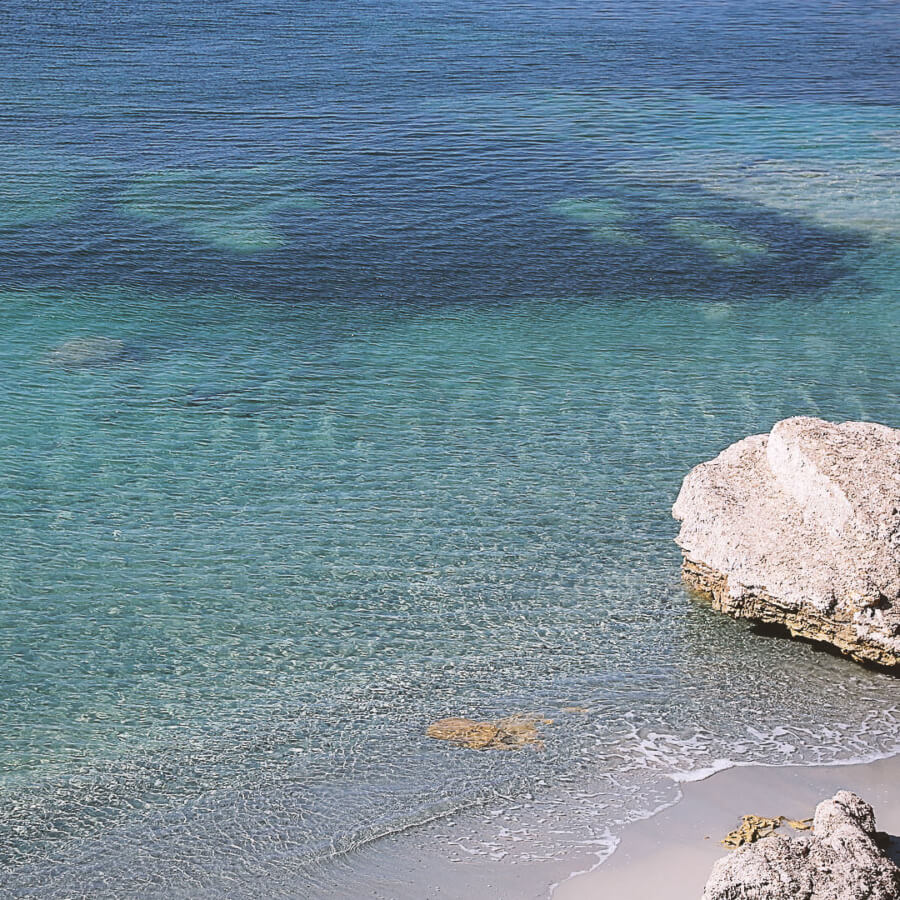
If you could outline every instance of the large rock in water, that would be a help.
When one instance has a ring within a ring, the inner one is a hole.
[[[886,855],[876,842],[875,821],[871,806],[849,791],[840,791],[832,798],[817,805],[811,835],[793,838],[783,834],[776,834],[744,846],[716,862],[704,891],[702,900],[896,900],[900,895],[900,870]]]
[[[816,418],[798,417],[779,421],[769,434],[755,435],[735,443],[711,461],[695,467],[685,479],[672,512],[682,523],[677,540],[684,553],[683,576],[690,585],[711,596],[715,607],[738,617],[784,625],[795,635],[832,644],[856,660],[900,667],[900,431],[879,424],[859,422],[831,423]]]

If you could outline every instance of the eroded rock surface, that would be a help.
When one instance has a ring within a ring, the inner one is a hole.
[[[677,541],[684,551],[684,580],[711,597],[716,607],[737,617],[784,625],[795,635],[830,643],[855,659],[893,667],[900,667],[900,431],[876,423],[850,422],[835,424],[807,416],[777,422],[770,434],[751,436],[732,445],[711,461],[695,467],[685,479],[672,512],[682,523]]]
[[[840,791],[832,799],[821,802],[816,809],[812,834],[793,838],[777,833],[742,847],[715,863],[702,900],[897,900],[900,896],[900,870],[884,853],[876,839],[874,814],[871,806],[849,791]]]

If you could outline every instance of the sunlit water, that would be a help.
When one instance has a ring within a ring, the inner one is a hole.
[[[900,423],[896,361],[900,323],[900,118],[892,4],[677,5],[549,5],[413,4],[244,6],[155,3],[71,11],[19,4],[0,13],[0,286],[0,666],[0,888],[10,897],[325,897],[334,856],[404,827],[469,808],[481,826],[447,824],[442,838],[469,858],[554,857],[578,841],[605,853],[621,824],[669,797],[670,776],[736,762],[794,763],[862,758],[898,749],[897,680],[717,616],[681,589],[670,508],[685,472],[735,439],[797,413]],[[495,716],[544,715],[544,749],[500,754],[458,751],[423,734],[442,715]]]

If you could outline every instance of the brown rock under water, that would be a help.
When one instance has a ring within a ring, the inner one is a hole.
[[[537,728],[537,724],[551,724],[552,720],[539,717],[515,715],[497,720],[493,722],[479,721],[466,718],[448,718],[442,719],[428,726],[425,733],[431,738],[449,741],[462,747],[478,750],[515,750],[527,745],[543,747]]]

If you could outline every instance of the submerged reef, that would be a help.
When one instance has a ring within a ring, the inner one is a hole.
[[[261,165],[241,168],[177,169],[145,174],[135,179],[122,196],[123,209],[132,217],[166,225],[174,225],[209,245],[239,253],[251,253],[278,249],[286,244],[287,239],[276,224],[277,215],[291,211],[316,209],[319,202],[302,188],[302,173],[288,165]]]
[[[685,479],[672,512],[683,523],[676,539],[684,554],[683,575],[686,583],[711,598],[714,607],[734,616],[786,627],[792,635],[830,644],[857,661],[900,669],[900,431],[876,423],[854,422],[835,424],[807,416],[777,422],[770,434],[755,435],[735,443],[712,460],[693,469]]]
[[[738,230],[730,226],[696,217],[676,217],[667,224],[672,233],[685,240],[693,243],[724,265],[738,265],[766,255],[769,251],[767,246],[761,241],[743,234]]]
[[[850,791],[839,791],[834,797],[818,804],[813,821],[813,832],[796,838],[780,833],[770,834],[757,841],[743,845],[732,854],[716,862],[703,894],[703,900],[739,900],[744,897],[759,900],[885,900],[896,900],[900,895],[900,870],[885,853],[875,829],[875,817],[871,806]]]
[[[598,240],[626,244],[643,244],[643,239],[628,225],[633,225],[632,215],[618,199],[606,197],[604,198],[572,198],[561,200],[550,207],[551,212],[565,217],[580,224],[590,225],[590,236]]]

